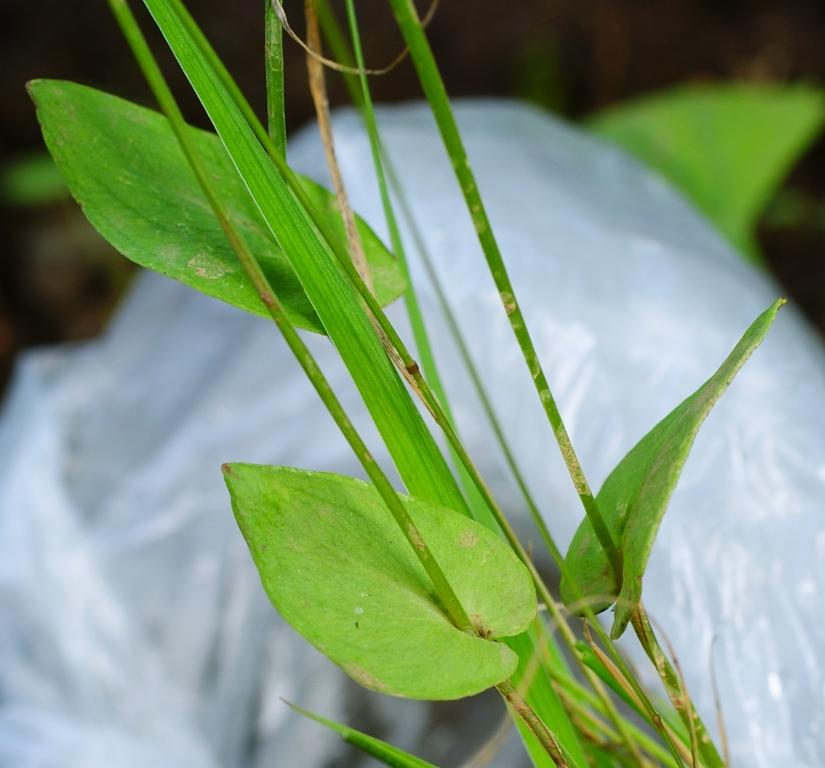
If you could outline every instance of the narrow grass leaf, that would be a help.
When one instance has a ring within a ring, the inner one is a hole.
[[[83,85],[62,81],[38,80],[29,85],[47,146],[72,193],[97,231],[128,259],[249,312],[268,316],[267,310],[241,268],[164,115]],[[249,244],[295,325],[322,334],[324,329],[282,249],[277,245],[220,141],[214,134],[191,128],[192,140],[233,224]],[[376,298],[385,305],[403,293],[405,283],[398,264],[369,226],[359,218],[357,224],[375,282]],[[341,227],[332,193],[307,178],[300,182],[337,232]]]
[[[623,565],[620,583],[616,578],[587,518],[583,520],[572,541],[566,558],[569,573],[576,583],[583,599],[588,600],[594,610],[604,610],[616,602],[614,622],[611,632],[614,639],[622,634],[641,598],[644,571],[661,522],[695,438],[706,417],[746,361],[763,340],[784,300],[778,300],[753,323],[715,374],[700,388],[678,406],[637,443],[607,478],[598,496],[598,503],[620,548]],[[576,596],[563,578],[561,588],[563,600],[575,610]]]
[[[339,734],[343,740],[387,765],[393,768],[439,768],[434,765],[388,743],[357,730],[328,719],[291,703],[287,702],[288,706],[300,714],[322,725]]]
[[[198,96],[265,222],[282,248],[329,336],[337,348],[380,432],[409,491],[418,498],[439,503],[461,512],[466,511],[466,504],[445,461],[388,357],[347,276],[316,229],[309,214],[300,204],[263,149],[206,53],[170,0],[143,0]]]
[[[428,577],[373,486],[349,477],[274,467],[230,463],[224,469],[236,519],[246,539],[269,598],[282,615],[301,634],[363,686],[387,694],[419,699],[454,699],[478,693],[509,678],[516,669],[517,657],[508,647],[492,639],[523,633],[536,615],[536,597],[530,574],[504,541],[483,526],[458,513],[413,499],[403,499],[407,510],[453,588],[479,636],[458,631],[440,605]]]

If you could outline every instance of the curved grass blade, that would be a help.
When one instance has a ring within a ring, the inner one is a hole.
[[[622,634],[641,599],[643,574],[661,522],[695,438],[706,417],[746,361],[763,340],[785,300],[779,299],[757,318],[713,376],[643,437],[608,476],[598,496],[598,503],[615,539],[619,542],[623,563],[621,581],[616,579],[587,518],[583,520],[572,541],[566,559],[569,573],[578,586],[582,598],[588,600],[593,610],[604,610],[616,602],[615,615],[611,634],[615,639]],[[562,598],[575,611],[576,597],[563,577],[561,586]]]
[[[94,88],[63,81],[37,80],[29,85],[47,146],[74,197],[98,232],[128,259],[251,313],[268,316],[267,309],[241,268],[192,171],[165,116]],[[273,238],[217,135],[191,128],[191,138],[232,222],[248,243],[296,326],[323,334],[324,329],[287,258]],[[385,305],[404,293],[405,282],[398,264],[366,222],[358,218],[357,225],[375,282],[375,297]],[[301,176],[301,184],[337,234],[341,228],[332,194],[316,183]]]
[[[328,719],[289,702],[284,703],[298,713],[322,725],[339,734],[343,740],[387,765],[393,768],[439,768],[433,764],[410,754],[388,743],[357,730]]]

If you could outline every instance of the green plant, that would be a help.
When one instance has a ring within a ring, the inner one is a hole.
[[[685,86],[614,107],[592,117],[587,124],[595,134],[618,145],[655,169],[679,189],[718,229],[742,253],[755,264],[764,262],[755,238],[755,228],[759,216],[794,163],[819,134],[825,121],[825,100],[821,91],[811,86],[727,84]]]
[[[233,509],[269,597],[287,621],[361,685],[384,694],[426,699],[459,698],[496,687],[520,729],[536,766],[636,765],[717,766],[724,764],[654,634],[641,602],[642,575],[663,513],[700,423],[772,323],[781,301],[756,320],[716,375],[650,432],[621,462],[597,496],[590,490],[533,344],[468,160],[422,22],[410,0],[389,0],[447,148],[501,301],[585,513],[581,531],[565,559],[522,481],[521,487],[563,576],[563,598],[583,615],[584,642],[528,555],[474,465],[454,425],[408,270],[391,194],[394,173],[384,157],[365,70],[354,2],[346,4],[352,51],[324,3],[307,3],[315,101],[324,127],[324,75],[315,64],[320,51],[319,21],[345,67],[371,141],[374,169],[390,231],[392,252],[350,210],[341,185],[331,194],[295,174],[285,162],[281,28],[286,19],[277,0],[265,4],[268,128],[263,126],[180,0],[143,0],[214,125],[216,136],[188,127],[125,0],[108,1],[160,105],[163,116],[80,85],[39,80],[29,85],[47,146],[77,201],[100,232],[128,258],[247,311],[271,317],[361,463],[370,483],[334,475],[233,463],[223,466]],[[295,327],[327,335],[349,371],[410,495],[401,496],[373,457]],[[656,707],[593,614],[616,604],[616,634],[630,621],[665,685],[680,720]],[[389,765],[426,765],[422,761],[358,732],[311,715]],[[403,292],[410,314],[424,373],[381,309]],[[415,405],[418,398],[450,447],[445,457]],[[505,429],[494,429],[514,468]],[[324,136],[329,162],[335,167],[331,136]],[[644,719],[641,729],[626,709]]]

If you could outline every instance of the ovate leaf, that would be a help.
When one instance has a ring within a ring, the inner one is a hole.
[[[577,595],[568,580],[562,579],[561,591],[564,601],[575,610],[578,599],[586,600],[595,611],[604,610],[616,602],[612,635],[617,638],[624,630],[641,598],[643,574],[662,519],[697,433],[707,415],[766,334],[785,300],[778,300],[753,323],[715,374],[643,437],[608,476],[597,497],[599,507],[622,555],[623,567],[619,579],[615,576],[588,520],[583,521],[572,540],[566,559],[569,575],[580,591]]]
[[[616,107],[596,116],[590,123],[590,128],[599,135],[619,145],[662,174],[688,198],[741,251],[755,260],[759,260],[753,233],[759,214],[793,165],[821,130],[825,116],[825,99],[821,91],[806,86],[729,85],[682,87]]]
[[[438,768],[436,766],[381,740],[349,727],[323,717],[293,704],[288,705],[297,712],[339,734],[342,739],[385,764],[394,768]]]
[[[82,85],[61,81],[38,80],[29,84],[47,147],[77,202],[98,232],[128,259],[249,312],[267,316],[267,312],[237,260],[164,116],[109,94]],[[196,148],[232,220],[255,254],[295,325],[321,333],[324,329],[282,250],[275,242],[217,135],[191,128]],[[403,293],[404,282],[395,260],[363,219],[356,220],[374,279],[376,297],[385,305]],[[305,177],[301,182],[337,230],[343,233],[333,194]]]
[[[508,647],[492,639],[519,634],[526,629],[537,612],[533,584],[526,569],[503,540],[483,526],[458,513],[407,497],[405,505],[476,628],[485,638],[458,631],[442,609],[423,568],[375,489],[362,481],[336,475],[245,464],[229,464],[224,469],[235,516],[249,546],[267,594],[282,616],[302,635],[364,687],[388,694],[418,699],[454,699],[478,693],[512,676],[518,659]]]

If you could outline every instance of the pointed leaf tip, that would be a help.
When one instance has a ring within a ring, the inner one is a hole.
[[[268,311],[238,263],[237,258],[205,198],[165,116],[112,95],[76,83],[40,79],[27,84],[47,146],[70,191],[95,229],[119,252],[137,264],[181,282],[201,292],[254,314],[268,317]],[[273,237],[217,135],[191,127],[192,140],[231,220],[256,256],[295,326],[323,334],[324,328],[280,245],[276,242],[293,223],[283,218]],[[357,216],[357,225],[373,277],[376,298],[384,306],[403,294],[405,282],[397,262],[366,222]],[[346,238],[332,193],[306,177],[299,177],[304,190],[339,237]]]
[[[561,590],[562,598],[571,610],[582,613],[580,600],[586,601],[595,612],[603,611],[615,603],[615,614],[611,635],[616,639],[624,632],[641,598],[643,574],[660,525],[697,433],[708,414],[750,356],[761,343],[786,300],[780,297],[755,320],[714,375],[663,419],[632,448],[606,479],[597,497],[597,502],[611,533],[620,546],[623,564],[621,578],[617,579],[587,519],[583,520],[572,541],[566,557],[568,572],[579,591],[574,590],[568,579],[562,579]]]

